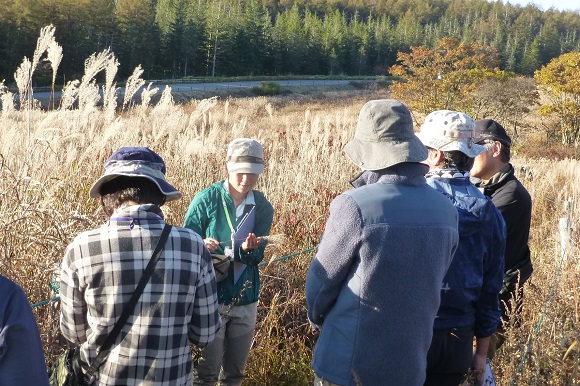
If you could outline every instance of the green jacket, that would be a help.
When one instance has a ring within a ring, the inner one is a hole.
[[[185,219],[184,226],[191,229],[200,235],[204,239],[208,237],[223,241],[214,253],[224,254],[224,248],[231,245],[231,230],[227,221],[222,202],[223,196],[233,226],[236,230],[238,224],[233,200],[222,185],[224,181],[220,181],[196,194],[189,207]],[[220,304],[244,305],[253,303],[258,301],[260,286],[260,282],[258,264],[263,260],[264,252],[267,242],[265,241],[260,247],[247,253],[240,252],[240,261],[247,265],[238,281],[234,284],[233,264],[230,264],[229,271],[227,278],[218,284],[218,296]],[[273,219],[273,207],[261,192],[254,190],[255,208],[255,219],[254,232],[257,237],[269,235]]]

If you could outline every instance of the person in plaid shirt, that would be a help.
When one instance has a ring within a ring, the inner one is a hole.
[[[62,264],[60,291],[61,301],[61,331],[65,338],[74,343],[81,344],[80,360],[85,371],[96,356],[100,347],[108,336],[137,285],[148,263],[165,224],[160,205],[181,198],[181,193],[165,180],[165,165],[163,159],[148,148],[122,147],[106,160],[104,174],[91,188],[90,197],[99,197],[108,220],[105,224],[77,236],[67,248]],[[192,385],[192,358],[189,342],[203,347],[213,340],[221,325],[219,313],[216,282],[211,257],[200,236],[189,229],[173,226],[158,263],[135,308],[112,347],[107,359],[97,371],[95,385]]]

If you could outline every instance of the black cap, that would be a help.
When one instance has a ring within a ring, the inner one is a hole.
[[[484,119],[476,121],[475,132],[476,130],[476,142],[480,142],[486,139],[490,139],[496,141],[498,141],[507,146],[511,146],[511,139],[502,125],[495,121],[491,119]]]

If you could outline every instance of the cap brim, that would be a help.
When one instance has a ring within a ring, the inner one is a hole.
[[[182,196],[181,192],[180,192],[165,180],[142,174],[138,173],[112,173],[103,176],[98,179],[92,186],[89,192],[89,196],[92,198],[96,198],[101,196],[100,192],[102,185],[118,177],[124,176],[125,177],[134,177],[145,178],[155,183],[160,190],[166,197],[166,202],[173,201],[181,198]]]
[[[486,146],[479,145],[474,142],[469,146],[466,142],[448,138],[450,137],[437,137],[429,135],[419,132],[417,135],[424,145],[431,148],[442,151],[459,151],[467,155],[468,157],[473,158],[482,153],[486,151]]]
[[[226,166],[229,173],[240,173],[259,174],[263,173],[264,169],[264,164],[255,163],[233,162],[227,162]]]
[[[487,134],[483,133],[478,135],[475,139],[475,143],[481,142],[485,140],[498,141],[505,145],[506,146],[510,147],[511,145],[511,140],[508,140],[504,138],[497,137],[491,134]]]
[[[344,149],[347,156],[358,166],[364,170],[380,170],[404,162],[421,162],[427,159],[428,153],[427,149],[415,135],[405,141],[378,142],[374,141],[367,141],[356,138],[347,143]]]

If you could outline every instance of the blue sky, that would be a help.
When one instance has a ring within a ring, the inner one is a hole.
[[[520,4],[524,6],[530,3],[532,3],[544,10],[548,9],[552,6],[559,10],[576,10],[580,12],[580,1],[576,0],[503,0],[504,3],[516,4]]]

